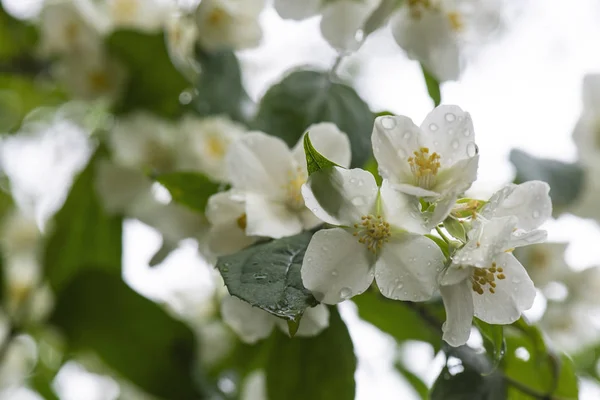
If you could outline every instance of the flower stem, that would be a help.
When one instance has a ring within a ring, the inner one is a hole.
[[[435,226],[437,227],[435,228],[437,232],[445,242],[449,244],[451,240],[446,236],[440,228],[439,226]]]

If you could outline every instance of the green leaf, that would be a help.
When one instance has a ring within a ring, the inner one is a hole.
[[[51,229],[51,233],[46,243],[44,258],[44,275],[56,293],[74,276],[84,268],[104,268],[117,276],[121,276],[122,238],[122,219],[118,216],[110,216],[106,214],[97,196],[94,185],[96,164],[101,159],[101,149],[92,158],[87,166],[76,179],[62,208],[56,213]]]
[[[510,160],[516,168],[515,184],[533,180],[541,180],[546,182],[551,186],[550,195],[552,199],[553,206],[558,209],[563,208],[571,204],[577,199],[583,188],[584,172],[580,165],[567,163],[555,160],[538,158],[528,154],[520,150],[513,149],[510,154]]]
[[[370,137],[373,127],[374,118],[368,106],[351,87],[340,83],[332,83],[327,73],[312,71],[297,71],[288,75],[280,82],[270,88],[261,100],[260,107],[254,123],[254,128],[279,137],[286,141],[288,145],[293,146],[311,124],[330,121],[336,124],[340,130],[346,133],[350,140],[352,148],[352,167],[360,167],[369,159],[372,153]]]
[[[430,234],[426,234],[425,236],[427,237],[436,243],[436,244],[441,250],[445,257],[448,258],[450,255],[449,249],[449,245],[444,240],[437,236]]]
[[[376,291],[370,290],[352,299],[358,307],[359,316],[364,320],[374,325],[381,330],[395,338],[398,344],[408,340],[417,340],[429,343],[433,346],[436,352],[440,349],[441,343],[441,321],[439,330],[432,327],[425,323],[423,317],[418,310],[429,313],[433,316],[437,316],[437,311],[432,310],[435,306],[431,304],[419,303],[406,303],[388,299]],[[414,308],[409,305],[414,305]]]
[[[463,225],[460,221],[450,217],[448,217],[443,224],[445,229],[455,238],[460,240],[464,243],[467,241],[465,229]]]
[[[308,132],[304,137],[304,144],[303,142],[306,157],[307,167],[308,174],[309,176],[315,172],[336,166],[340,166],[339,165],[329,160],[318,152],[313,146],[311,142],[309,136]]]
[[[29,54],[34,48],[38,39],[38,34],[35,26],[28,24],[9,15],[3,8],[0,1],[0,66],[2,61],[13,59]]]
[[[201,397],[194,382],[193,373],[193,364],[197,347],[191,330],[181,322],[174,319],[156,304],[136,293],[125,284],[119,276],[112,275],[100,270],[82,268],[82,272],[72,279],[57,298],[55,309],[49,321],[64,333],[71,351],[80,352],[94,351],[106,365],[150,394],[166,399],[197,399]]]
[[[433,102],[436,108],[441,102],[441,98],[440,83],[430,72],[426,70],[422,63],[421,66],[422,71],[425,81],[428,93]]]
[[[107,39],[108,50],[121,61],[127,68],[129,75],[129,79],[120,102],[116,108],[116,113],[124,113],[139,109],[149,110],[165,117],[174,117],[180,115],[183,109],[179,101],[180,93],[189,86],[188,82],[172,64],[167,51],[163,33],[149,34],[137,31],[119,30],[111,34]]]
[[[241,72],[238,60],[235,54],[230,51],[225,51],[208,53],[197,48],[197,59],[201,67],[201,72],[196,84],[197,94],[193,102],[193,106],[200,115],[228,114],[233,120],[244,121],[244,116],[243,109],[244,103],[249,102],[250,100],[243,86]]]
[[[330,326],[316,337],[306,338],[290,338],[276,329],[272,338],[273,342],[266,368],[268,398],[272,399],[301,400],[355,400],[355,384],[354,377],[356,366],[356,359],[351,339],[347,328],[335,307],[330,307]]]
[[[447,365],[441,373],[432,388],[430,398],[432,400],[470,400],[474,399],[483,400],[502,400],[506,399],[506,385],[502,374],[497,370],[493,370],[492,366],[486,355],[478,352],[468,346],[464,345],[456,348],[445,345],[445,351],[448,357],[457,357],[461,362],[461,368],[457,370],[455,366]]]
[[[506,349],[506,343],[504,339],[504,325],[494,325],[486,323],[476,318],[474,320],[487,345],[486,350],[493,354],[494,364],[494,368],[497,367],[505,353]]]
[[[209,198],[218,191],[220,184],[214,182],[204,175],[200,173],[192,172],[173,172],[158,175],[154,178],[167,189],[171,195],[174,201],[186,206],[195,211],[204,212]]]
[[[398,371],[407,381],[413,388],[417,393],[421,399],[425,400],[429,400],[429,390],[426,384],[416,375],[407,369],[400,363],[396,363],[395,366]]]
[[[379,174],[378,168],[378,164],[374,157],[371,157],[366,163],[363,167],[366,171],[371,172],[371,173],[374,177],[377,184],[379,187],[381,184],[383,179]]]
[[[312,294],[303,286],[300,271],[305,251],[312,237],[312,232],[304,232],[297,235],[255,245],[234,254],[220,257],[217,266],[231,295],[235,296],[276,316],[290,320],[299,320],[306,308],[314,306],[318,304]]]

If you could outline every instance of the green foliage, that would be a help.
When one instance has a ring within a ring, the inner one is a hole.
[[[196,111],[201,115],[225,114],[238,121],[244,121],[243,105],[250,100],[244,89],[242,79],[239,63],[237,58],[233,52],[227,51],[207,53],[198,48],[197,53],[197,59],[201,67],[201,72],[196,83],[197,95],[193,101],[193,105]]]
[[[103,268],[116,276],[121,276],[122,234],[122,219],[118,216],[110,216],[106,214],[97,196],[94,183],[96,166],[102,155],[102,150],[98,150],[87,166],[76,179],[62,208],[56,213],[51,229],[51,233],[47,240],[43,262],[44,276],[55,291],[59,291],[71,279],[80,271],[85,268]]]
[[[157,175],[155,179],[167,189],[171,195],[174,201],[186,206],[195,211],[204,212],[209,198],[218,191],[220,185],[212,181],[203,174],[195,172],[174,172]]]
[[[329,160],[318,152],[313,146],[311,142],[309,136],[309,132],[304,137],[303,143],[306,156],[307,168],[308,174],[309,176],[318,171],[336,166],[340,166],[339,165]]]
[[[428,93],[433,102],[435,107],[441,104],[441,98],[440,83],[430,72],[426,70],[424,66],[421,63],[421,67]]]
[[[128,287],[119,276],[112,275],[98,269],[82,268],[82,272],[72,279],[59,295],[50,322],[61,330],[66,336],[70,350],[77,352],[94,351],[102,360],[108,366],[150,394],[166,399],[199,399],[200,395],[193,377],[193,367],[194,353],[197,348],[192,331],[181,322],[175,320],[153,302],[141,296]]]
[[[440,349],[441,343],[441,324],[438,330],[425,323],[423,317],[423,313],[431,313],[435,315],[439,312],[434,304],[425,304],[402,302],[388,299],[376,291],[370,290],[358,296],[356,296],[352,299],[358,307],[360,317],[396,339],[397,343],[401,343],[408,340],[417,340],[429,343],[433,346],[436,352]]]
[[[267,381],[267,391],[269,399],[304,400],[353,400],[355,396],[355,388],[354,375],[356,367],[356,359],[353,349],[353,345],[347,328],[335,307],[330,307],[330,326],[318,336],[309,338],[290,338],[275,329],[272,345],[266,367]]]
[[[7,60],[15,59],[28,54],[32,51],[38,39],[38,34],[35,27],[24,22],[16,19],[9,15],[3,8],[0,1],[0,62]]]
[[[370,140],[374,119],[368,106],[351,87],[340,83],[333,83],[327,73],[312,71],[297,71],[288,75],[280,82],[269,89],[261,101],[259,111],[254,124],[254,128],[279,137],[286,141],[288,145],[293,146],[311,124],[330,121],[336,124],[340,130],[346,133],[350,139],[352,150],[352,167],[362,166],[370,157],[372,152]]]
[[[139,109],[144,109],[158,114],[165,117],[175,117],[183,112],[179,100],[179,94],[189,86],[187,81],[173,65],[167,51],[164,37],[162,33],[150,34],[126,30],[119,30],[111,34],[107,39],[107,45],[110,52],[120,60],[127,68],[129,76],[122,98],[116,108],[116,113],[124,113]]]
[[[513,149],[510,154],[510,160],[516,168],[515,184],[533,180],[541,180],[546,182],[551,186],[550,194],[554,208],[557,209],[563,208],[573,203],[581,192],[583,187],[584,173],[582,167],[577,164],[570,164],[555,160],[539,158],[533,156],[520,150]]]
[[[494,325],[486,323],[476,318],[474,321],[484,339],[488,353],[493,354],[494,368],[497,367],[506,350],[506,343],[504,339],[504,325]]]
[[[467,241],[466,232],[463,224],[457,220],[449,216],[443,223],[444,227],[448,232],[451,235],[455,238],[461,240],[463,243]]]
[[[379,187],[381,184],[383,179],[379,174],[378,168],[378,164],[375,158],[370,158],[363,167],[366,171],[370,172],[374,177],[377,184]]]
[[[417,376],[406,368],[400,363],[396,363],[395,367],[398,371],[406,380],[413,388],[422,400],[426,400],[429,399],[429,389],[425,383]]]
[[[297,235],[254,245],[237,253],[218,258],[217,266],[231,295],[235,296],[278,317],[298,321],[306,308],[314,306],[318,303],[309,291],[303,286],[300,271],[304,254],[312,236],[312,232],[304,232]]]

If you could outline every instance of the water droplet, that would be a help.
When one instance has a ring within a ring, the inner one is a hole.
[[[224,267],[229,267],[230,265],[230,263],[226,262],[225,264],[224,262]]]
[[[439,142],[438,141],[434,141],[434,145],[437,146],[439,146]]]
[[[330,249],[328,247],[324,246],[322,246],[322,250],[324,251],[328,251]]]
[[[402,157],[402,159],[406,157],[406,153],[404,149],[401,148],[397,150],[397,154],[401,159]]]
[[[386,116],[381,119],[381,125],[386,129],[391,129],[395,128],[396,124],[396,122],[394,118],[387,116]]]
[[[361,29],[360,29],[355,32],[355,36],[354,37],[357,42],[361,42],[364,38],[364,31]]]
[[[445,118],[447,122],[451,122],[455,121],[456,117],[453,113],[446,113],[445,116]]]
[[[438,126],[435,124],[433,123],[429,125],[429,129],[433,132],[437,131],[438,130]]]
[[[400,279],[399,278],[395,278],[394,280],[394,284],[396,284],[396,285],[400,283]]]
[[[540,217],[540,212],[538,210],[534,210],[532,214],[532,216],[535,220],[536,219]]]
[[[431,266],[432,264],[431,260],[430,262],[429,260],[427,263],[428,266]]]
[[[352,294],[352,290],[351,289],[347,287],[343,287],[340,291],[339,294],[342,299],[346,299],[350,298]]]
[[[193,98],[192,94],[188,91],[183,91],[185,92],[181,92],[179,96],[179,102],[183,105],[185,105],[190,104]]]
[[[224,267],[223,269],[222,267],[222,272],[229,272],[229,268]]]
[[[404,140],[405,139],[409,139],[411,136],[411,132],[409,131],[405,131],[403,135]]]
[[[457,140],[453,140],[455,141],[452,141],[451,145],[453,149],[456,149],[454,150],[458,149],[459,145],[459,142]]]
[[[255,273],[253,276],[255,280],[263,280],[268,277],[267,276],[267,275],[263,273]]]
[[[513,277],[512,279],[512,283],[517,284],[518,284],[522,281],[516,277]]]
[[[308,257],[304,260],[309,263],[313,261],[312,257]]]
[[[469,137],[471,135],[471,131],[469,129],[465,129],[463,130],[463,134],[465,137]]]
[[[404,287],[403,283],[399,283],[396,288],[397,289],[399,290],[403,288]]]
[[[452,129],[448,129],[447,133],[449,134],[447,135],[453,135],[455,131]]]
[[[350,183],[354,184],[358,181],[354,178],[351,178],[350,181]]]
[[[364,181],[361,179],[359,179],[357,183],[358,186],[362,186],[364,185]]]
[[[478,149],[477,145],[473,142],[470,142],[467,146],[467,154],[469,157],[473,157],[478,154]]]
[[[364,197],[358,196],[352,199],[352,204],[356,206],[360,206],[365,205],[365,201]]]
[[[337,270],[333,270],[331,273],[332,276],[335,277],[339,274],[338,273]]]
[[[416,260],[416,258],[415,257],[411,257],[410,259],[409,257],[409,262],[415,262]]]

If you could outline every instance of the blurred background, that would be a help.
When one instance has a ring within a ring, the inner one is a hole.
[[[36,255],[47,243],[54,214],[62,208],[75,177],[86,166],[94,150],[94,132],[113,129],[117,120],[105,98],[97,101],[82,89],[70,90],[61,73],[73,78],[84,59],[65,60],[55,55],[29,58],[28,50],[12,52],[19,57],[3,58],[3,48],[24,38],[9,36],[9,18],[0,19],[0,166],[4,186],[13,195],[2,219],[2,241],[16,256],[5,262],[4,320],[23,309],[18,296],[26,296],[32,328],[1,347],[0,399],[60,398],[65,400],[154,399],[113,371],[92,352],[81,352],[75,357],[65,357],[62,335],[43,324],[55,305],[50,289],[42,284]],[[527,0],[503,2],[502,19],[485,40],[468,44],[460,79],[440,84],[442,104],[457,104],[472,115],[480,153],[479,178],[468,193],[469,197],[485,199],[516,176],[518,167],[508,159],[513,149],[519,149],[536,158],[556,160],[563,169],[573,164],[582,168],[572,134],[583,111],[584,76],[600,72],[600,1],[582,0],[573,3]],[[208,260],[200,255],[202,241],[168,226],[178,218],[166,213],[163,221],[139,210],[125,215],[122,233],[122,276],[129,288],[167,309],[167,314],[185,321],[199,339],[200,356],[220,360],[239,339],[215,316],[215,295],[223,288]],[[552,346],[573,356],[579,372],[579,399],[599,399],[600,391],[596,358],[581,361],[576,357],[600,344],[600,278],[591,272],[583,278],[580,272],[600,266],[600,211],[584,214],[568,205],[544,226],[556,247],[538,249],[537,256],[553,259],[545,262],[572,271],[578,283],[542,282],[533,308],[525,313],[529,320],[540,325]],[[342,318],[348,326],[358,361],[356,376],[356,399],[419,399],[419,393],[398,367],[399,363],[430,388],[446,364],[446,357],[425,341],[405,340],[399,345],[396,339],[363,319],[351,301],[339,305]],[[397,45],[387,25],[369,35],[358,50],[344,56],[337,70],[338,78],[352,86],[374,113],[385,111],[410,117],[418,124],[433,107],[420,66]],[[329,70],[339,55],[321,35],[319,15],[299,21],[282,18],[269,1],[257,16],[262,35],[260,46],[236,51],[249,104],[258,104],[266,91],[291,69],[300,66]],[[44,30],[40,15],[51,0],[2,0],[3,11],[13,20],[40,27],[41,35],[51,35],[52,28]],[[216,380],[220,392],[249,399],[264,398],[264,375],[258,372],[239,382],[225,373]],[[84,228],[73,227],[83,249],[93,252],[89,241],[115,240],[101,235],[87,238]],[[165,188],[155,183],[151,189],[153,200],[166,206],[171,197]],[[585,306],[572,306],[569,299],[576,290],[587,291],[590,299]],[[176,96],[180,106],[193,102],[197,93],[187,87]],[[176,10],[194,10],[199,1],[178,1]],[[149,57],[135,68],[155,69],[160,62]],[[476,330],[468,344],[481,347],[483,340]],[[168,28],[134,27],[141,32],[168,32]],[[164,93],[147,90],[139,95],[156,100]],[[182,61],[167,38],[174,65]],[[187,65],[178,69],[182,75],[199,73]],[[162,78],[160,73],[141,82],[147,86]],[[12,337],[10,323],[5,324],[3,336]],[[120,46],[135,48],[139,42],[133,40]],[[98,77],[101,88],[112,84]],[[138,154],[133,150],[124,157],[130,160]],[[129,69],[130,76],[142,75],[138,70]],[[119,79],[118,67],[109,76]],[[86,225],[84,210],[78,221]],[[56,25],[66,24],[58,14]],[[142,17],[148,24],[152,16]]]

